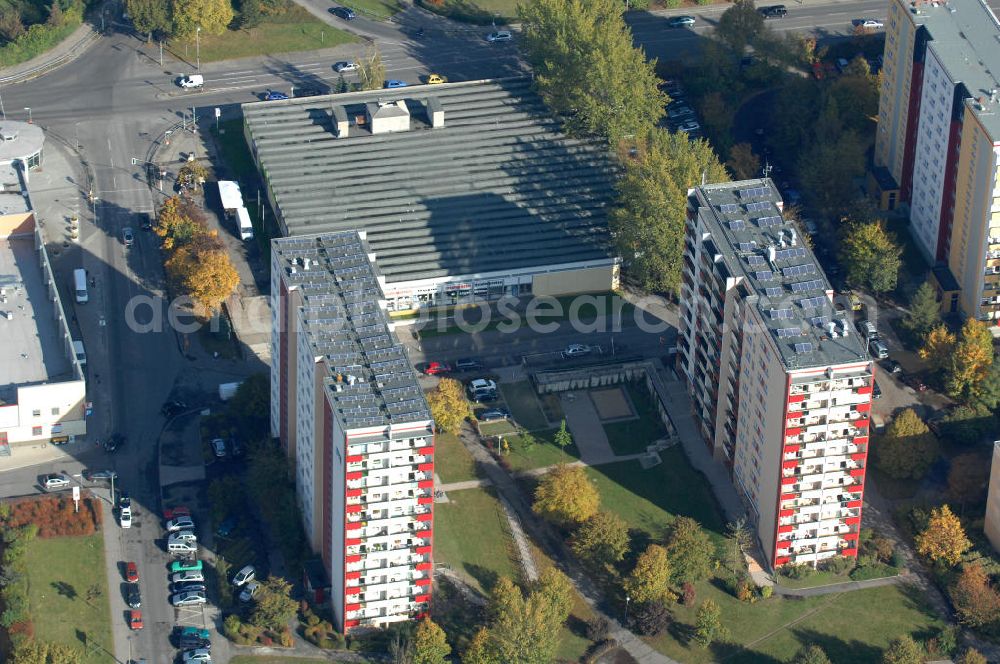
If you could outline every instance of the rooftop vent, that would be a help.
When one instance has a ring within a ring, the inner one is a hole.
[[[428,121],[432,128],[439,128],[444,127],[445,121],[445,115],[443,107],[440,101],[437,97],[432,97],[427,99],[425,105]]]
[[[0,140],[5,142],[17,140],[19,132],[15,130],[5,127],[0,128]]]
[[[384,102],[370,103],[366,106],[370,130],[372,134],[408,131],[410,127],[410,114],[404,100],[399,100],[392,102]]]
[[[344,107],[339,105],[332,105],[332,116],[335,136],[338,138],[347,138],[349,131],[349,119],[346,111]]]

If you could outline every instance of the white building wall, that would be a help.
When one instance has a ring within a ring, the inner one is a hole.
[[[995,442],[993,452],[989,484],[984,527],[985,533],[995,550],[1000,551],[1000,442]]]
[[[271,333],[270,342],[271,346],[270,383],[270,432],[272,438],[277,438],[280,434],[280,397],[281,347],[284,342],[284,335],[279,322],[284,318],[283,304],[281,296],[281,268],[278,260],[279,252],[273,252],[270,272],[271,280],[270,289]]]
[[[9,445],[13,446],[34,444],[48,441],[55,436],[68,436],[72,441],[86,433],[85,407],[86,399],[86,386],[84,380],[72,380],[63,382],[36,385],[17,388],[17,402],[0,408],[0,433],[5,434]]]
[[[911,232],[925,256],[933,262],[937,250],[950,128],[953,111],[955,84],[935,54],[932,41],[927,48],[913,170],[913,187],[910,206]]]
[[[317,496],[313,495],[318,461],[315,457],[316,443],[315,439],[316,433],[314,429],[316,420],[314,409],[315,397],[314,390],[317,365],[301,322],[299,322],[297,372],[295,378],[295,387],[297,394],[294,424],[296,432],[296,488],[306,536],[315,547],[322,529],[315,521],[315,513]]]

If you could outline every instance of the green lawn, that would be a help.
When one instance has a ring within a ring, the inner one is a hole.
[[[331,660],[326,659],[291,657],[268,655],[253,656],[255,655],[238,655],[229,659],[229,664],[327,664]]]
[[[332,27],[314,17],[305,9],[290,3],[287,10],[282,14],[270,17],[258,27],[248,30],[228,30],[220,35],[209,35],[204,33],[200,34],[200,57],[202,63],[264,55],[270,55],[329,48],[356,41],[351,34]],[[169,49],[174,56],[193,65],[197,59],[197,40],[193,37],[189,40],[177,40],[170,42]]]
[[[675,624],[670,631],[650,640],[650,644],[674,659],[693,664],[724,661],[745,664],[775,664],[789,661],[802,645],[816,644],[821,646],[834,664],[876,664],[881,662],[882,650],[892,639],[903,634],[912,634],[919,638],[942,626],[942,622],[925,603],[918,590],[910,586],[890,586],[803,599],[787,599],[776,597],[754,604],[742,603],[718,587],[717,580],[696,584],[697,598],[694,607],[673,605]],[[697,606],[709,597],[722,607],[723,623],[731,632],[729,642],[716,644],[707,649],[686,641],[694,620]]]
[[[594,612],[580,594],[574,590],[572,594],[573,604],[567,621],[560,631],[560,642],[556,654],[556,661],[571,663],[584,661],[584,654],[594,644],[586,636],[586,625],[595,618]],[[539,571],[542,572],[553,566],[551,559],[532,544],[531,551]]]
[[[633,420],[604,424],[605,431],[612,448],[617,455],[635,454],[645,452],[647,446],[654,441],[665,436],[666,432],[660,420],[653,401],[645,387],[626,383],[624,386],[632,403],[639,417]]]
[[[436,435],[434,460],[435,464],[435,470],[443,482],[450,483],[476,479],[477,475],[474,459],[455,434],[441,432]]]
[[[513,423],[508,420],[496,420],[487,422],[479,422],[478,425],[480,435],[485,438],[493,437],[502,435],[507,436],[513,435],[517,432],[517,428]]]
[[[104,664],[113,659],[114,651],[109,620],[125,621],[124,615],[111,615],[108,592],[120,592],[120,578],[112,579],[110,585],[106,576],[102,533],[97,533],[88,537],[36,538],[31,542],[24,560],[27,568],[30,604],[36,639],[64,643],[80,649],[83,664]],[[92,587],[100,588],[101,595],[87,601],[88,589]]]
[[[575,444],[570,445],[564,450],[554,443],[553,437],[557,429],[544,430],[531,432],[537,443],[530,448],[525,448],[523,442],[523,436],[518,435],[507,438],[510,450],[507,457],[513,471],[517,472],[564,463],[572,462],[579,459],[579,452]]]
[[[500,391],[515,422],[523,428],[530,431],[549,428],[549,423],[542,412],[537,395],[528,380],[511,383],[499,383]]]
[[[832,572],[820,570],[814,570],[808,577],[795,579],[779,574],[775,576],[777,583],[782,586],[790,588],[809,588],[838,583],[850,582],[851,580],[849,573],[837,574]]]
[[[435,504],[436,520],[435,554],[436,562],[447,564],[454,571],[468,578],[475,585],[486,593],[500,576],[519,577],[519,566],[505,516],[501,506],[490,489],[467,489],[448,493],[449,502]]]
[[[678,515],[688,516],[698,521],[704,528],[720,537],[723,530],[723,520],[709,485],[702,475],[693,469],[680,447],[674,447],[660,453],[663,463],[644,471],[638,461],[627,461],[587,468],[587,472],[597,483],[600,492],[602,508],[617,513],[633,528],[643,530],[655,538],[661,538],[666,526]]]
[[[368,17],[379,19],[387,19],[403,9],[402,5],[397,0],[345,0],[340,3],[355,10],[357,13],[362,14]]]

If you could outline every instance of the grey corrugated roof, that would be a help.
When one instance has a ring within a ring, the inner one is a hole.
[[[989,101],[991,89],[1000,89],[1000,23],[988,5],[980,0],[949,0],[945,2],[911,3],[911,15],[916,24],[925,26],[931,38],[928,47],[935,52],[955,82],[962,82],[973,97],[986,97],[986,103],[981,107],[972,103],[968,107],[979,118],[995,141],[1000,137],[1000,103]]]
[[[368,258],[369,248],[355,231],[272,239],[272,253],[280,265],[285,283],[301,291],[303,304],[300,311],[314,355],[325,357],[330,370],[324,381],[335,407],[335,413],[346,430],[429,421],[431,415],[404,349],[392,332],[379,303],[383,296],[378,284],[375,270]]]
[[[520,269],[573,262],[610,259],[606,211],[614,196],[614,165],[604,145],[563,136],[526,77],[344,94],[243,105],[244,116],[260,162],[289,235],[344,230],[365,230],[381,271],[389,282]],[[410,131],[375,135],[352,124],[370,102],[405,100],[412,117]],[[347,138],[335,138],[331,119],[333,105],[345,106],[352,123]],[[444,127],[430,128],[425,109],[430,98],[437,99],[444,111]]]
[[[717,251],[731,275],[741,277],[751,292],[750,301],[754,300],[787,368],[793,369],[849,363],[868,359],[867,348],[843,313],[835,311],[830,296],[833,290],[812,251],[803,244],[794,225],[782,216],[780,195],[770,178],[702,186],[700,200],[709,204],[698,207],[697,215],[711,234]],[[838,324],[835,337],[825,327],[830,321]],[[790,231],[796,233],[793,244]]]

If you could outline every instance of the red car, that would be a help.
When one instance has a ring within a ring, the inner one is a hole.
[[[427,375],[439,375],[453,372],[451,365],[445,362],[429,362],[424,369],[424,373]]]
[[[127,562],[126,567],[125,578],[127,582],[138,582],[139,576],[137,568],[137,564],[134,562]]]
[[[167,520],[171,520],[183,516],[192,516],[189,508],[185,506],[176,506],[171,508],[165,508],[163,516]]]
[[[140,610],[132,609],[134,610],[130,610],[129,617],[129,625],[132,630],[141,630],[144,626],[142,614]]]

